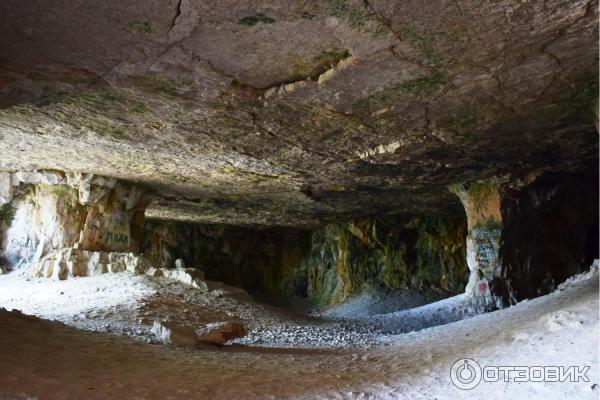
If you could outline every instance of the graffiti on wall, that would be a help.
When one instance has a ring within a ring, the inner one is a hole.
[[[83,245],[85,249],[99,251],[128,251],[130,246],[130,226],[128,213],[122,212],[115,212],[104,214],[100,213],[98,209],[93,209],[88,213],[84,230]]]

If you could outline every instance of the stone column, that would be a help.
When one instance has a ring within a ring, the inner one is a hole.
[[[501,210],[501,201],[502,191],[499,185],[492,182],[478,182],[467,186],[457,185],[450,188],[460,199],[466,212],[468,227],[468,234],[466,239],[467,257],[467,262],[470,272],[469,280],[465,292],[474,307],[479,311],[483,311],[495,308],[501,308],[504,304],[501,294],[502,282],[502,267],[500,259],[500,245],[503,221]]]

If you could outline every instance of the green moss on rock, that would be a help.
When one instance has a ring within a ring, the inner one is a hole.
[[[422,32],[414,26],[410,25],[405,25],[402,30],[403,36],[407,38],[414,48],[418,51],[419,55],[425,62],[430,67],[438,69],[442,67],[445,63],[445,59],[437,50],[435,44],[436,41],[432,35]]]
[[[381,107],[394,101],[401,96],[409,95],[424,98],[428,98],[440,92],[446,86],[446,81],[443,75],[437,71],[433,71],[432,73],[420,76],[416,78],[403,81],[391,87],[374,93],[364,98],[357,100],[352,104],[356,107]]]
[[[5,226],[9,227],[12,223],[16,214],[16,208],[9,204],[5,204],[1,206],[0,207],[0,224],[4,224]]]
[[[447,79],[444,71],[445,63],[445,59],[436,49],[434,40],[430,35],[422,34],[415,28],[411,26],[404,27],[404,35],[416,50],[419,56],[430,70],[427,73],[412,79],[402,81],[391,87],[372,94],[365,98],[357,100],[354,105],[358,107],[373,106],[380,107],[404,95],[410,95],[424,98],[428,98],[441,92],[447,84]]]

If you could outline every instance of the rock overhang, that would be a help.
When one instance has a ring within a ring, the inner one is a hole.
[[[146,210],[149,217],[227,224],[313,226],[322,222],[359,215],[446,213],[461,210],[457,199],[445,188],[450,184],[506,174],[515,178],[534,170],[580,170],[597,168],[598,17],[596,1],[561,1],[496,4],[429,2],[365,2],[345,0],[291,4],[274,1],[236,3],[181,0],[148,4],[128,3],[26,5],[11,0],[0,6],[8,22],[2,25],[0,84],[1,169],[9,171],[47,169],[92,173],[134,182],[155,190],[158,199]]]

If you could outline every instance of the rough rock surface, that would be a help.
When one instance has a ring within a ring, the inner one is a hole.
[[[204,281],[204,275],[203,271],[194,268],[180,269],[181,268],[169,269],[164,268],[159,270],[152,276],[161,276],[184,283],[193,287],[197,289],[208,290],[206,283]]]
[[[264,294],[292,296],[296,295],[307,296],[307,277],[301,263],[309,251],[311,232],[302,230],[287,228],[268,229],[176,223],[157,220],[148,220],[145,224],[141,242],[141,252],[157,267],[172,267],[177,259],[181,259],[188,265],[202,269],[208,279],[242,287],[253,293],[260,292]]]
[[[61,280],[68,279],[72,277],[79,277],[92,276],[105,273],[128,272],[138,274],[144,274],[150,267],[150,263],[141,256],[130,253],[104,252],[98,252],[82,250],[73,247],[69,248],[63,248],[48,254],[33,264],[33,277],[46,277]]]
[[[505,283],[498,286],[498,293],[509,303],[550,293],[571,276],[584,270],[583,266],[591,264],[598,256],[599,233],[598,224],[599,217],[598,176],[594,173],[574,176],[570,174],[553,174],[542,176],[530,185],[518,190],[508,188],[502,201],[503,227],[500,255]]]
[[[491,286],[501,282],[503,277],[502,266],[499,253],[502,231],[501,189],[498,182],[477,182],[467,187],[455,187],[454,189],[464,206],[468,224],[468,234],[466,238],[467,262],[470,272],[469,279],[465,291],[475,307],[482,309],[503,306],[503,300]]]
[[[65,173],[58,171],[49,171],[29,173],[21,171],[9,174],[11,181],[11,194],[6,203],[0,206],[0,237],[2,241],[2,258],[0,262],[10,269],[17,269],[26,264],[38,261],[49,254],[76,246],[80,250],[111,252],[138,252],[144,219],[144,210],[150,200],[150,194],[142,188],[112,179],[88,174]]]
[[[141,2],[33,1],[6,0],[0,4],[0,137],[1,170],[53,169],[95,173],[149,185],[161,195],[148,211],[150,216],[218,223],[310,226],[325,220],[367,213],[405,213],[459,210],[458,200],[445,190],[448,184],[507,174],[516,177],[536,169],[578,170],[594,164],[597,156],[598,0],[500,1],[378,1],[340,0],[291,2],[275,0],[255,2],[193,0]]]
[[[107,1],[91,6],[85,1],[28,2],[7,0],[0,8],[0,127],[0,231],[3,269],[12,269],[47,258],[38,270],[44,275],[68,275],[72,248],[94,252],[138,253],[145,216],[210,223],[174,234],[165,226],[152,227],[142,249],[154,267],[171,267],[176,258],[205,270],[207,277],[279,294],[301,294],[326,303],[343,300],[369,286],[388,288],[434,287],[454,291],[462,288],[464,246],[471,274],[465,291],[475,304],[485,309],[544,293],[569,276],[556,265],[566,264],[570,273],[580,271],[598,250],[589,251],[597,221],[597,192],[583,193],[582,213],[563,205],[564,195],[553,196],[572,176],[597,175],[598,145],[598,0],[500,1],[387,1],[336,0],[296,2],[266,1],[158,0],[148,3]],[[386,221],[458,218],[464,210],[467,216],[468,234],[465,245],[459,225],[446,229],[444,224],[405,230]],[[525,245],[518,232],[527,230],[521,220],[537,228],[544,239],[557,244],[556,264],[538,247]],[[561,240],[557,222],[565,210],[581,225],[569,225],[567,234],[586,243]],[[195,283],[195,278],[181,269],[152,272]],[[284,226],[281,230],[237,230],[223,225]],[[561,175],[562,183],[543,179]],[[531,288],[518,281],[532,279]]]
[[[183,283],[205,292],[209,289],[204,281],[204,274],[202,270],[195,268],[182,269],[154,268],[146,257],[132,253],[105,252],[81,250],[77,247],[65,247],[46,255],[39,260],[35,261],[31,267],[33,277],[45,277],[57,280],[63,280],[75,277],[87,277],[107,273],[113,273],[126,272],[134,274],[144,274],[154,277],[162,277]]]

